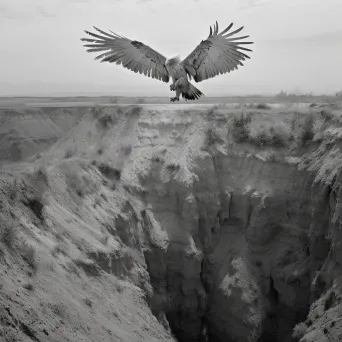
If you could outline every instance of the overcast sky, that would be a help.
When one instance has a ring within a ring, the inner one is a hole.
[[[95,54],[86,53],[79,38],[86,36],[82,30],[91,30],[93,26],[119,33],[133,40],[140,40],[168,57],[178,54],[184,59],[208,34],[210,26],[217,20],[221,30],[233,22],[236,27],[244,26],[244,33],[249,34],[254,42],[251,58],[238,71],[196,84],[207,96],[257,93],[261,94],[276,93],[282,90],[321,93],[332,93],[342,89],[342,0],[163,0],[0,0],[0,95],[44,95],[61,93],[75,95],[98,93],[117,95],[173,96],[167,84],[132,72],[118,65],[94,61]]]

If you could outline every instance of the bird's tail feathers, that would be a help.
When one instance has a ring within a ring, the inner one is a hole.
[[[182,97],[186,99],[187,100],[194,100],[199,99],[201,96],[205,96],[204,95],[202,92],[189,82],[189,88],[187,92],[182,91]]]

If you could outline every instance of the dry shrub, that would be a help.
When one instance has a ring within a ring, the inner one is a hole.
[[[99,110],[99,114],[97,116],[97,128],[101,130],[106,130],[112,127],[118,123],[120,115],[122,114],[122,109],[119,107],[105,107],[101,110]]]
[[[67,310],[66,306],[62,303],[52,303],[54,304],[50,304],[50,309],[51,307],[52,312],[58,316],[63,319],[64,317],[64,320],[67,316]]]
[[[101,129],[108,129],[117,123],[117,118],[116,118],[111,114],[106,114],[98,118],[98,124]]]
[[[23,288],[29,291],[33,291],[34,289],[33,284],[29,282],[27,284],[26,282],[23,286]]]
[[[132,145],[128,144],[124,144],[122,145],[121,145],[120,149],[122,153],[126,156],[131,154],[132,150]]]
[[[15,222],[14,220],[10,219],[4,215],[5,214],[0,213],[0,238],[1,242],[5,244],[10,249],[14,248],[16,242],[18,237],[18,227]]]
[[[256,109],[260,109],[267,110],[271,108],[267,103],[260,103],[256,105]]]
[[[90,111],[95,119],[96,118],[97,118],[102,115],[105,110],[106,107],[98,105],[96,105],[92,107]]]
[[[120,180],[121,176],[121,171],[117,169],[112,167],[109,165],[104,163],[100,163],[98,167],[98,170],[107,178],[113,180]]]
[[[92,303],[91,299],[87,298],[84,298],[84,302],[86,306],[91,307],[93,306],[93,301]]]
[[[252,124],[251,123],[249,141],[259,146],[271,146],[282,147],[286,146],[291,139],[291,132],[289,127],[285,123],[281,121],[277,122],[273,121],[265,121],[267,120],[259,121],[255,120]]]
[[[205,133],[205,140],[204,144],[205,148],[208,148],[215,145],[217,143],[223,143],[223,140],[219,135],[215,129],[210,127],[210,128],[207,129]]]
[[[75,146],[71,146],[73,147],[70,147],[66,150],[64,158],[65,157],[67,159],[68,159],[75,155],[76,151],[76,150]]]
[[[143,109],[142,107],[138,105],[133,105],[135,106],[130,107],[130,110],[125,114],[129,117],[132,118],[139,117],[140,114]],[[117,111],[117,115],[122,115],[123,113],[122,109],[120,108],[118,108]]]
[[[179,171],[180,169],[180,164],[173,163],[169,163],[166,167],[168,171],[172,172]]]
[[[305,119],[303,124],[301,132],[299,137],[301,146],[305,146],[307,143],[311,142],[314,138],[314,119],[313,115],[308,115]]]
[[[335,117],[334,116],[331,111],[325,110],[323,110],[319,112],[319,116],[326,122],[331,120]]]
[[[34,215],[38,218],[41,223],[44,223],[44,208],[47,202],[46,190],[47,190],[49,186],[49,182],[47,173],[44,168],[40,168],[34,172],[30,174],[26,174],[23,180],[21,180],[20,189],[21,201],[25,206],[31,210]]]
[[[67,187],[68,192],[72,195],[76,194],[79,198],[83,198],[87,195],[94,193],[96,189],[96,185],[89,175],[82,173],[82,171],[78,169],[77,165],[68,165],[68,167],[65,171],[65,176]]]
[[[232,130],[233,138],[235,142],[239,143],[243,142],[247,142],[249,139],[249,127],[252,119],[250,114],[237,114],[233,116]]]

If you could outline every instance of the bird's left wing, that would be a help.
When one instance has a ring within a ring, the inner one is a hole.
[[[220,33],[218,33],[218,23],[216,23],[213,30],[210,26],[210,32],[207,39],[203,41],[181,62],[189,76],[192,76],[197,83],[207,79],[212,78],[220,74],[224,74],[232,71],[243,65],[241,61],[251,58],[242,51],[253,51],[240,45],[252,44],[252,42],[241,41],[249,36],[236,37],[234,35],[241,31],[243,27],[231,32],[230,30],[234,24],[232,23],[224,30]]]
[[[95,58],[97,60],[99,59],[103,62],[115,63],[135,72],[160,80],[164,82],[169,82],[169,75],[165,65],[166,58],[155,50],[141,42],[135,40],[133,41],[125,37],[118,35],[111,31],[108,33],[94,27],[100,34],[93,33],[88,31],[84,31],[93,38],[83,38],[80,40],[87,43],[83,46],[87,48],[87,52],[98,52],[102,53]]]

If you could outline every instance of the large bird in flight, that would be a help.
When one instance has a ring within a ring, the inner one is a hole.
[[[243,40],[250,36],[236,36],[244,27],[232,31],[233,22],[227,28],[218,34],[218,21],[210,29],[209,36],[204,40],[181,62],[179,56],[168,59],[161,54],[150,47],[139,41],[126,38],[111,31],[108,33],[94,27],[99,33],[95,33],[84,31],[93,38],[81,38],[86,44],[87,52],[97,52],[102,53],[94,59],[104,62],[115,63],[133,71],[162,81],[168,83],[171,77],[172,83],[169,90],[176,92],[176,96],[169,99],[172,101],[179,101],[180,95],[187,100],[196,100],[204,94],[189,82],[193,78],[196,83],[238,69],[238,66],[243,66],[242,61],[251,58],[243,52],[251,51],[241,45],[254,44]]]

